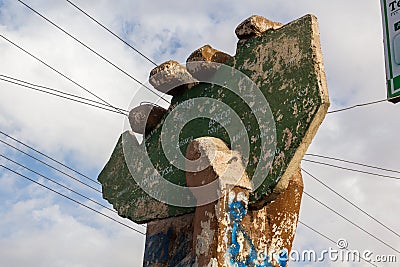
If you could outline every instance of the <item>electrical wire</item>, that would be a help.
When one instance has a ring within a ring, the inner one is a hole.
[[[40,186],[57,194],[84,207],[105,217],[115,222],[132,230],[142,235],[146,235],[146,234],[130,226],[129,225],[117,220],[106,214],[88,206],[70,197],[51,188],[28,177],[9,168],[3,165],[0,165],[0,167],[1,167],[11,172]]]
[[[0,34],[0,37],[19,49],[28,55],[41,63],[52,70],[71,82],[79,87],[85,91],[98,99],[110,107],[116,110],[122,114],[125,115],[120,110],[109,103],[86,88],[70,78],[47,63],[42,60],[31,53],[14,42],[4,36],[5,35]]]
[[[85,44],[53,22],[21,0],[17,0],[38,15],[57,28],[94,53],[124,73],[149,90],[168,103],[170,102],[146,86],[126,72],[104,57]],[[68,3],[77,9],[93,21],[132,49],[144,58],[153,64],[153,65],[158,66],[157,64],[123,39],[90,15],[75,4],[68,0],[66,0]],[[393,97],[385,99],[370,102],[354,105],[349,107],[331,111],[326,112],[330,114],[341,112],[356,108],[375,104],[398,98],[400,97],[398,95],[397,97]]]
[[[75,8],[85,15],[101,27],[118,39],[133,50],[137,53],[155,66],[157,66],[159,65],[152,60],[126,41],[121,37],[119,36],[101,23],[92,16],[90,15],[85,11],[79,7],[74,3],[68,0],[65,1],[67,2]]]
[[[59,164],[64,167],[98,184],[101,185],[101,183],[74,169],[55,159],[32,147],[21,141],[5,133],[0,130],[0,134],[2,134],[16,142],[39,154],[44,157],[54,162]],[[61,173],[68,176],[68,174],[66,174],[59,170],[54,168],[55,167],[50,166],[38,159],[20,150],[16,150],[34,159],[51,168],[56,170]],[[146,228],[146,225],[142,227]],[[0,142],[2,142],[1,139]],[[112,210],[112,211],[116,212],[113,210]]]
[[[332,212],[354,226],[368,235],[394,251],[400,254],[400,251],[381,239],[374,235],[350,220],[335,210],[306,192],[307,191],[303,191],[304,194],[319,204]]]
[[[300,220],[298,222],[305,227],[321,236],[331,242],[337,245],[337,242],[336,242],[332,239],[327,236],[314,228],[308,225]],[[367,260],[363,257],[360,256],[360,260],[361,259],[373,266],[378,267],[378,266]],[[346,248],[347,252],[349,249]]]
[[[158,97],[159,97],[167,103],[170,104],[170,101],[165,98],[161,95],[144,84],[124,70],[116,65],[99,53],[84,43],[68,32],[43,15],[21,0],[16,0],[18,1],[29,9],[36,14],[58,29],[71,38],[99,57],[118,70],[151,92]]]
[[[52,157],[51,157],[36,149],[8,134],[0,130],[0,134],[1,134],[7,137],[27,148],[50,160],[54,162],[83,177],[99,185],[101,185],[99,182],[76,170],[57,160]],[[28,154],[23,153],[26,155],[27,155],[32,158],[32,157]],[[36,158],[33,158],[34,159],[36,160]]]
[[[351,223],[358,228],[373,237],[377,240],[391,248],[397,252],[400,253],[399,251],[395,249],[391,246],[375,236],[371,234],[357,225],[353,223],[349,220],[337,212],[330,208],[326,205],[313,197],[307,193],[305,191],[304,193],[308,196],[312,198],[312,199],[316,201],[320,204],[327,208],[347,221]],[[19,175],[21,175],[13,171],[8,168],[5,168]],[[26,168],[29,170],[31,169]],[[19,166],[21,166],[20,164]],[[4,167],[3,165],[2,167]],[[38,174],[37,172],[36,174]]]
[[[380,221],[376,219],[376,218],[365,211],[345,197],[337,192],[337,191],[333,189],[313,175],[309,172],[302,168],[302,171],[306,173],[309,176],[321,184],[326,188],[341,198],[361,212],[379,224],[383,227],[388,230],[394,234],[398,237],[400,237],[400,235]]]
[[[353,203],[349,201],[345,198],[339,194],[335,191],[332,192],[334,192],[342,198],[364,213],[372,219],[379,223],[380,224],[384,227],[392,232],[398,236],[399,236],[398,234],[379,221],[377,220],[373,217],[361,209]],[[318,156],[324,158],[332,159],[334,158],[323,156],[311,154],[308,155],[313,156]],[[328,189],[332,190],[332,189],[324,184]],[[312,161],[311,162],[323,164],[320,162],[316,162]],[[309,174],[310,176],[312,175],[307,172],[305,173]],[[317,179],[321,184],[322,182]],[[340,160],[346,162],[348,161]],[[339,160],[341,159],[337,159],[335,160]],[[353,162],[352,162],[350,163],[355,163]],[[359,164],[357,163],[356,163],[354,164]],[[2,74],[1,76],[3,76]],[[306,161],[308,161],[307,159]],[[315,178],[314,176],[313,178]]]
[[[337,242],[332,239],[319,231],[311,227],[304,223],[300,220],[298,220],[298,223],[301,224],[314,232],[328,240],[333,243],[336,244]]]
[[[29,157],[56,171],[59,172],[68,177],[89,188],[93,190],[99,192],[97,193],[102,193],[101,191],[94,187],[85,183],[78,179],[66,173],[59,169],[58,169],[51,165],[29,154],[6,142],[2,140],[0,140],[0,142]],[[95,182],[99,184],[101,184],[97,182],[97,181]]]
[[[146,88],[153,92],[152,90],[105,58],[77,39],[52,22],[29,6],[22,1],[17,0],[50,23],[84,46],[110,64],[115,67]],[[145,234],[98,211],[91,208],[52,189],[6,167],[0,164],[0,166],[14,173],[64,197],[74,202],[100,214],[139,233],[145,236]],[[70,1],[66,0],[69,3],[91,19],[103,28],[113,35],[150,62],[156,66],[158,65],[110,30],[76,5]],[[304,193],[308,196],[352,224],[382,243],[389,247],[398,253],[400,252],[380,239],[366,231],[324,204],[305,192]],[[329,189],[377,222],[397,235],[400,236],[364,211],[329,187],[311,175],[307,171],[303,170],[309,175],[324,185]],[[40,174],[5,157],[1,155],[1,156],[28,170],[49,180],[93,202],[92,200]],[[335,113],[355,108],[383,102],[390,99],[383,99],[385,100],[376,101],[363,104],[359,104],[354,106],[338,110],[331,111],[327,113]],[[302,222],[298,221],[304,226],[322,236],[332,242],[337,243],[325,235]],[[345,162],[367,167],[371,167],[371,166],[359,164],[342,160],[340,161]],[[340,167],[313,161],[305,160],[305,161],[327,165],[333,167]],[[117,212],[101,204],[96,202],[95,203],[114,212]],[[387,176],[382,176],[384,177],[396,179],[400,179],[400,178]],[[169,103],[169,101],[165,99],[160,95],[156,94],[158,96]],[[373,175],[378,175],[372,173],[362,172]],[[358,171],[345,168],[342,168],[353,171]],[[106,110],[115,112],[116,111],[107,109]],[[114,107],[104,101],[109,106]],[[387,169],[378,168],[385,171]],[[328,159],[333,159],[328,157],[324,157]],[[88,104],[82,102],[79,103]]]
[[[338,193],[330,188],[330,187],[323,183],[315,177],[311,175],[311,174],[304,170],[302,171],[304,171],[313,178],[315,179],[333,192],[361,211],[365,214],[372,219],[377,222],[384,227],[389,230],[396,235],[400,237],[398,234],[382,223],[361,209],[356,205],[348,200]],[[345,162],[347,162],[360,165],[363,166],[373,167],[375,168],[377,167],[356,163],[334,158],[323,156],[312,154],[307,154],[310,156],[315,156],[330,159],[339,160]],[[41,175],[31,170],[26,167],[20,165],[20,166],[26,168],[31,171],[39,175]],[[2,76],[13,79],[13,78],[4,75],[0,75],[1,76]],[[323,163],[317,162],[312,161],[310,162],[318,163],[322,164]],[[19,164],[13,161],[15,164]],[[114,212],[116,211],[109,209]],[[108,208],[108,207],[103,206],[103,207]],[[6,158],[7,159],[11,161],[10,159]],[[102,205],[100,204],[96,202],[97,204]],[[1,155],[0,155],[0,156],[5,157]],[[47,177],[42,176],[45,178]]]
[[[110,219],[143,235],[146,234],[142,232],[105,214],[94,209],[78,201],[59,192],[32,179],[7,167],[3,165],[0,165],[2,167],[13,173],[18,175],[57,194],[74,202],[95,212]],[[2,155],[0,155],[2,157],[40,176],[76,194],[87,199],[92,202],[105,208],[115,213],[116,211],[112,210],[105,206],[67,187],[41,174],[28,168],[27,167],[12,160]],[[335,241],[320,232],[309,226],[299,220],[300,225],[301,224],[332,242],[336,243]],[[385,243],[383,243],[390,247],[390,248],[394,249],[394,248]],[[310,196],[305,192],[306,195]],[[315,200],[317,199],[311,197]],[[326,207],[326,205],[322,204],[323,205]],[[376,239],[382,241],[380,239]]]
[[[315,154],[305,154],[305,156],[317,157],[325,159],[333,160],[356,165],[364,167],[371,168],[384,171],[396,173],[400,174],[400,171],[396,170],[393,170],[380,167],[369,165],[352,161],[336,158],[328,156],[326,156]]]
[[[82,45],[114,67],[138,83],[143,86],[151,92],[165,101],[170,105],[170,101],[166,99],[142,83],[134,77],[119,67],[103,56],[75,37],[59,26],[43,15],[21,0],[18,0],[19,2],[38,15],[55,27]],[[80,8],[75,4],[68,0],[65,0],[70,4],[92,20],[115,37],[117,38],[136,52],[144,58],[146,59],[154,65],[158,66],[157,64],[138,50],[124,40],[86,12]],[[375,101],[359,104],[344,108],[327,112],[327,114],[331,114],[349,110],[356,108],[375,104],[398,98],[398,97],[394,97]]]
[[[349,220],[324,204],[305,192],[305,194],[324,206],[354,225],[376,239],[392,249],[397,252],[400,253],[400,252],[380,239],[354,224]],[[333,113],[351,109],[357,107],[369,105],[386,101],[386,98],[385,100],[372,102],[370,103],[362,104],[340,110],[328,112],[329,113]],[[333,167],[337,167],[339,166],[335,166],[318,162],[306,160],[305,161],[322,164],[327,165]],[[5,168],[19,175],[22,175],[9,169],[4,166],[0,165],[0,166]],[[394,177],[382,176],[389,178],[400,179],[400,178]],[[376,174],[365,172],[361,172],[364,173],[375,175],[378,175]],[[44,187],[54,192],[59,193],[57,192],[46,187]],[[346,168],[342,168],[348,170],[355,171],[357,171]],[[3,36],[0,37],[2,37],[8,41],[10,41]],[[114,220],[114,219],[108,216],[105,217],[107,217]],[[132,228],[130,228],[136,231],[138,231],[136,229]],[[17,0],[23,3],[24,4],[21,0]],[[87,207],[84,203],[83,206]],[[36,183],[38,183],[32,180],[30,180]],[[24,176],[23,176],[21,177],[28,178]],[[70,199],[75,202],[77,201]],[[83,204],[81,203],[77,202],[79,204]],[[67,197],[65,196],[61,194],[62,196]],[[111,106],[110,104],[107,105]],[[94,211],[96,210],[91,209]],[[116,221],[119,223],[121,222]],[[139,232],[142,234],[144,233]]]
[[[0,81],[1,80],[7,82],[30,89],[45,93],[63,98],[80,103],[88,105],[108,111],[116,113],[121,114],[121,113],[114,110],[103,107],[102,106],[107,106],[100,102],[86,98],[71,94],[45,86],[35,84],[19,79],[5,75],[0,74]],[[326,159],[333,160],[365,167],[389,172],[400,173],[400,171],[388,169],[380,167],[365,164],[347,160],[326,156],[315,154],[305,154],[305,156],[316,157]],[[54,94],[37,88],[33,88],[32,86],[46,89],[47,90],[58,93],[63,95]],[[85,100],[82,101],[63,96],[64,95],[69,96],[80,99]],[[90,103],[84,102],[85,101],[92,102],[96,104],[101,105],[100,106],[94,105]],[[121,108],[117,108],[124,112],[128,113],[128,111]],[[150,102],[141,102],[140,105],[144,104]],[[5,79],[1,78],[2,77],[7,78]],[[15,81],[21,82],[19,83],[13,81]],[[24,82],[26,84],[20,84]],[[316,161],[312,163],[317,163]],[[128,115],[124,114],[126,116]],[[307,161],[307,159],[304,160]],[[317,162],[320,163],[322,162]]]
[[[100,102],[95,101],[85,98],[74,95],[67,93],[61,92],[55,89],[49,88],[45,89],[60,92],[59,94],[47,91],[38,88],[32,87],[34,86],[38,86],[40,85],[33,85],[31,86],[26,84],[22,84],[22,83],[10,80],[0,77],[0,80],[6,82],[23,87],[36,91],[59,97],[65,99],[97,108],[115,113],[122,115],[127,116],[127,114],[122,113],[116,110],[103,107],[107,105],[102,104],[98,105],[86,102],[84,102],[87,101],[91,102],[100,103]],[[81,99],[86,100],[84,101],[78,100]],[[121,109],[121,111],[128,112],[126,111]],[[46,88],[44,86],[40,86],[40,87]],[[79,98],[77,99],[72,98],[72,97]],[[68,95],[73,96],[69,97]]]
[[[399,99],[400,97],[400,96],[395,96],[397,97],[393,97],[370,102],[359,104],[344,108],[331,111],[328,111],[327,114],[331,114],[345,111],[360,107],[362,107],[376,104],[384,102],[395,99]]]
[[[51,188],[32,179],[7,167],[3,165],[0,165],[0,167],[1,167],[15,174],[36,184],[57,194],[84,207],[101,215],[111,220],[132,230],[140,234],[144,235],[146,234],[130,226],[111,217],[86,205],[78,201],[59,192]],[[299,220],[299,223],[316,233],[335,244],[337,243],[332,239],[313,228],[311,227]],[[393,249],[395,248],[390,247]],[[364,260],[366,259],[361,258]]]
[[[96,104],[103,106],[109,107],[109,105],[103,103],[98,101],[83,97],[73,94],[69,93],[59,90],[49,87],[32,83],[24,80],[9,76],[8,75],[0,74],[0,77],[25,84],[36,87],[45,89],[53,92],[62,94],[64,95],[73,97],[90,102]],[[120,110],[125,111],[123,112],[128,112],[128,111],[121,108],[117,108]]]
[[[312,160],[302,159],[302,161],[323,165],[335,168],[349,171],[366,174],[380,177],[385,178],[397,180],[400,180],[400,177],[391,176],[387,175],[379,174],[376,173],[359,170],[354,169],[340,166],[326,163],[322,162],[314,161]]]
[[[1,154],[0,153],[0,157],[1,157],[13,163],[18,166],[23,168],[47,180],[79,196],[108,210],[112,212],[116,213],[118,212],[114,210],[90,198],[66,186],[42,174],[36,171],[31,169],[24,165]]]

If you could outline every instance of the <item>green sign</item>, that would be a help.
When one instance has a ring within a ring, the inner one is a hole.
[[[389,101],[396,102],[400,101],[400,30],[400,1],[386,0],[381,0],[382,13],[384,30],[385,58],[386,67],[387,87],[387,93]]]
[[[261,207],[286,188],[289,178],[298,167],[303,156],[325,115],[329,105],[328,95],[320,46],[317,19],[311,15],[307,15],[276,30],[268,31],[260,36],[238,42],[236,54],[226,66],[221,66],[208,83],[202,82],[183,94],[174,97],[170,108],[157,128],[147,136],[143,143],[139,144],[130,132],[123,133],[109,161],[99,176],[99,180],[103,186],[103,196],[111,203],[121,216],[129,218],[136,222],[143,222],[175,216],[193,212],[196,200],[187,188],[182,156],[186,154],[187,145],[197,137],[210,136],[220,138],[233,150],[238,150],[244,158],[247,173],[252,180],[254,188],[250,201],[251,208]]]

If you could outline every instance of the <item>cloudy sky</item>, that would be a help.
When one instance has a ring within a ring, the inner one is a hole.
[[[183,62],[192,51],[206,44],[233,55],[236,47],[235,26],[254,13],[277,21],[287,23],[307,13],[315,14],[319,19],[322,45],[332,110],[386,98],[381,16],[379,1],[312,0],[252,1],[214,1],[74,0],[74,2],[157,63],[172,59]],[[141,266],[145,240],[144,236],[50,192],[0,168],[0,258],[2,266],[80,266]],[[36,92],[0,81],[0,130],[17,138],[95,179],[108,159],[123,128],[124,118],[117,114]],[[0,0],[0,34],[16,43],[94,93],[118,107],[127,108],[131,102],[153,101],[154,97],[146,92],[133,80],[94,55],[15,0]],[[338,113],[328,114],[308,152],[360,162],[396,170],[399,158],[400,106],[387,102]],[[304,162],[303,167],[396,232],[400,232],[400,200],[397,193],[400,188],[400,181],[346,171]],[[25,0],[30,5],[140,81],[145,82],[153,65],[80,13],[65,1]],[[304,196],[300,220],[335,240],[346,238],[350,249],[371,250],[377,255],[396,255],[399,262],[400,255],[396,252]],[[69,81],[42,65],[0,38],[0,74],[55,88],[73,94],[94,99],[93,97]],[[305,190],[396,249],[400,249],[400,238],[367,217],[304,174]],[[105,205],[99,193],[68,179],[1,143],[0,153],[65,184]],[[314,249],[319,251],[336,246],[303,226],[299,225],[294,246],[295,250]],[[0,163],[77,199],[141,231],[143,227],[119,218],[109,210],[94,205],[3,159]],[[323,266],[369,266],[365,263],[339,263],[325,262]],[[0,139],[28,152],[25,148],[0,134]],[[320,264],[295,262],[290,266],[320,266]],[[372,170],[379,173],[395,176],[400,174]],[[86,180],[92,186],[100,189],[98,185]],[[376,266],[396,266],[388,263]]]

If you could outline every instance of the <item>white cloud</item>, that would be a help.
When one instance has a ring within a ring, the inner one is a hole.
[[[141,266],[140,261],[143,254],[143,236],[79,206],[63,201],[43,189],[36,186],[30,186],[26,188],[18,188],[28,196],[32,196],[25,200],[11,203],[4,202],[0,210],[2,217],[0,224],[0,256],[4,265],[11,266],[23,266],[28,263],[33,266],[90,266],[94,264],[98,266]],[[117,249],[121,255],[116,256],[113,248]],[[122,221],[122,219],[108,212],[109,215]],[[32,194],[32,189],[37,190],[36,194]],[[127,224],[134,225],[126,220]],[[63,204],[61,208],[57,203]]]

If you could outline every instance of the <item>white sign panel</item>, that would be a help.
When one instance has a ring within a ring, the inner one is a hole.
[[[400,101],[400,0],[381,0],[382,13],[384,30],[385,57],[386,61],[386,72],[388,91],[388,99],[393,98],[399,96],[399,99],[391,99],[392,102]]]

